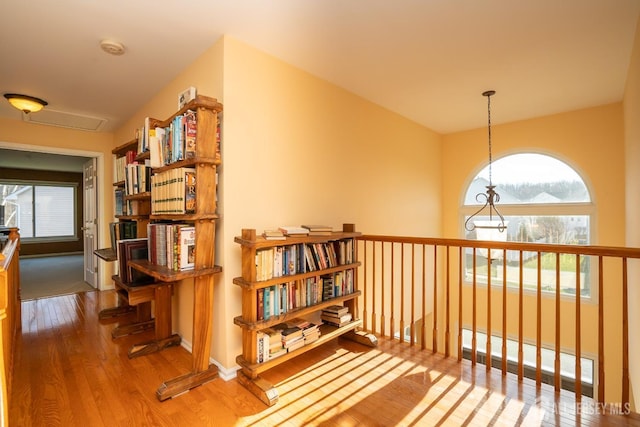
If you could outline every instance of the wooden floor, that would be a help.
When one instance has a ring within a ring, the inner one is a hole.
[[[372,349],[344,340],[331,342],[265,373],[264,378],[277,385],[281,399],[274,407],[267,407],[234,380],[226,382],[218,379],[168,401],[158,402],[154,392],[163,381],[187,372],[190,366],[190,356],[182,347],[173,347],[158,353],[130,360],[126,352],[132,344],[151,338],[144,334],[112,340],[110,332],[116,323],[100,323],[96,316],[100,309],[116,305],[114,292],[90,292],[86,293],[23,302],[22,334],[17,339],[14,384],[10,399],[10,426],[399,426],[574,425],[597,426],[640,426],[638,415],[601,415],[592,400],[584,399],[578,411],[571,393],[554,394],[552,389],[544,387],[538,392],[530,380],[520,385],[511,375],[503,377],[499,371],[486,372],[483,365],[473,369],[466,360],[462,363],[387,340],[381,340],[378,348]]]

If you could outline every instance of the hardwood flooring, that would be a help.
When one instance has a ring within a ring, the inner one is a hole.
[[[218,379],[168,401],[158,402],[154,392],[163,381],[187,372],[190,366],[190,354],[181,347],[169,348],[161,352],[129,360],[126,353],[131,345],[152,337],[147,333],[112,340],[110,333],[116,323],[99,322],[97,315],[100,309],[115,306],[114,292],[90,292],[86,293],[22,302],[22,332],[17,338],[13,387],[10,399],[10,426],[391,426],[492,425],[503,426],[526,425],[640,426],[638,415],[602,415],[590,399],[584,399],[578,411],[572,394],[567,392],[555,395],[552,388],[544,386],[539,391],[530,380],[520,384],[512,375],[504,376],[498,371],[487,372],[482,364],[473,369],[466,360],[461,363],[402,344],[381,339],[378,348],[371,349],[345,340],[333,341],[264,373],[262,377],[277,386],[281,400],[272,407],[267,407],[234,380],[226,382]]]

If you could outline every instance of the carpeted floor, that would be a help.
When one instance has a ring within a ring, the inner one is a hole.
[[[83,254],[78,255],[69,255],[48,257],[28,258],[20,258],[21,300],[29,300],[96,290],[93,287],[84,281],[84,271]]]

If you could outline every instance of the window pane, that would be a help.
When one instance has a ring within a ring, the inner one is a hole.
[[[45,237],[74,236],[74,187],[35,186],[36,226],[36,237]]]
[[[1,184],[0,189],[1,198],[0,203],[1,207],[0,214],[2,220],[2,224],[9,227],[19,227],[21,238],[33,237],[33,192],[31,186],[11,184]]]
[[[559,244],[572,244],[589,245],[589,215],[573,215],[539,216],[531,215],[529,216],[504,216],[507,229],[500,235],[508,241]],[[479,284],[487,284],[487,274],[491,275],[491,285],[503,285],[503,266],[506,261],[507,287],[520,287],[520,253],[516,251],[506,251],[506,260],[503,250],[476,249],[476,279]],[[539,262],[537,252],[523,252],[522,257],[523,289],[532,291],[537,290],[538,283],[537,268],[540,261],[542,290],[546,292],[556,292],[556,255],[549,253],[542,253]],[[560,289],[563,294],[575,295],[577,280],[575,255],[560,254]],[[582,296],[588,297],[591,293],[591,280],[592,268],[591,257],[586,256],[580,258],[580,291]],[[469,247],[465,251],[465,279],[470,282],[473,277],[473,250]],[[477,236],[477,229],[466,233],[466,239],[495,240]],[[477,217],[478,220],[486,220],[486,217]]]
[[[539,204],[589,202],[590,198],[586,187],[582,179],[573,169],[563,162],[546,155],[528,153],[507,156],[492,163],[492,181],[500,198],[499,204]],[[489,166],[486,166],[474,179],[470,185],[465,196],[465,205],[473,205],[484,204],[484,198],[476,199],[477,194],[486,192],[486,187],[489,183]]]

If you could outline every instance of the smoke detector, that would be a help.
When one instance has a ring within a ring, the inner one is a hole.
[[[119,42],[111,40],[104,40],[100,42],[100,46],[102,50],[109,54],[118,56],[124,54],[125,48],[123,44]]]

